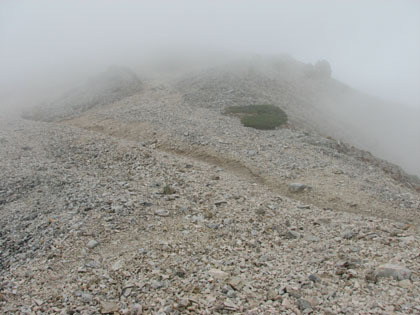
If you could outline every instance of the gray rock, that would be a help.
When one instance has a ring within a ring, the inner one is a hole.
[[[216,279],[224,280],[228,278],[229,276],[229,274],[221,270],[217,269],[210,269],[208,273],[209,273],[209,275]]]
[[[310,205],[298,205],[297,208],[300,209],[310,209]]]
[[[299,233],[295,231],[289,230],[285,235],[286,238],[289,239],[297,239],[301,236],[300,235]]]
[[[92,295],[88,293],[82,293],[81,295],[81,299],[84,301],[82,302],[89,303],[92,301]]]
[[[208,226],[208,228],[213,229],[218,229],[219,228],[219,224],[215,223],[210,223],[206,226]]]
[[[343,232],[342,237],[342,238],[347,239],[352,239],[356,234],[357,236],[357,232],[354,231],[350,229],[347,229]]]
[[[205,220],[204,218],[201,214],[199,215],[195,215],[191,216],[191,222],[194,223],[199,223],[204,221]]]
[[[387,277],[391,277],[396,280],[401,281],[401,280],[410,279],[411,275],[412,272],[408,269],[404,267],[398,265],[392,264],[385,264],[380,266],[375,269],[374,274],[375,278]]]
[[[312,274],[309,276],[309,280],[315,283],[322,281],[321,280],[321,279],[318,275],[314,274]]]
[[[91,240],[87,243],[86,247],[87,245],[87,248],[92,249],[98,246],[99,244],[99,242],[95,240]]]
[[[153,280],[151,283],[151,287],[154,289],[159,289],[164,287],[164,283],[161,281]]]
[[[308,309],[312,309],[312,307],[311,303],[304,299],[300,298],[297,301],[297,305],[299,309],[299,310],[303,311]]]
[[[306,185],[301,183],[290,183],[288,186],[290,192],[296,193],[301,192],[310,188]]]
[[[290,287],[286,287],[284,290],[288,295],[297,299],[301,298],[301,293],[297,290]]]
[[[233,221],[233,219],[229,218],[225,219],[224,219],[223,223],[224,225],[228,225],[232,223]]]
[[[131,308],[131,314],[134,315],[141,315],[143,313],[143,309],[141,305],[136,303],[137,304],[134,304]]]
[[[157,210],[153,213],[157,216],[164,217],[168,217],[170,215],[168,210],[160,209]]]
[[[319,242],[320,240],[320,238],[312,234],[305,234],[304,239],[310,242]]]
[[[101,303],[101,313],[104,314],[112,314],[119,311],[119,307],[117,303],[104,301],[102,302]]]
[[[148,252],[145,248],[141,248],[138,250],[138,254],[140,255],[144,255],[148,253]]]

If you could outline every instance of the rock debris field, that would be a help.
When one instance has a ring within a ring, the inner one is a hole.
[[[0,311],[5,314],[366,314],[420,314],[420,196],[409,176],[395,166],[351,146],[290,125],[276,130],[262,131],[243,127],[237,118],[223,115],[218,107],[195,106],[188,101],[192,95],[172,85],[156,85],[145,83],[142,92],[103,106],[91,108],[80,115],[58,122],[44,122],[20,119],[0,118],[0,284]]]

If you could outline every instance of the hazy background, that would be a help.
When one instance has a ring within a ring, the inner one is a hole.
[[[287,53],[304,62],[315,62],[321,59],[329,60],[333,70],[333,77],[361,90],[384,99],[394,102],[397,111],[404,112],[409,107],[413,108],[407,114],[412,120],[402,119],[396,123],[402,126],[409,124],[405,147],[396,150],[390,145],[384,149],[389,155],[409,156],[410,162],[400,162],[408,169],[420,174],[420,133],[417,122],[420,117],[420,0],[361,0],[343,1],[331,0],[255,1],[245,0],[201,1],[197,0],[157,1],[74,0],[70,1],[31,1],[1,0],[0,5],[0,113],[36,103],[45,98],[53,98],[74,83],[92,73],[101,72],[111,64],[133,67],[162,58],[201,56],[203,61],[218,55]],[[396,144],[402,141],[400,135],[394,135]],[[398,156],[394,161],[402,161]]]
[[[251,1],[247,0],[215,1],[115,1],[111,0],[81,1],[16,1],[1,0],[0,5],[0,84],[3,94],[6,88],[13,88],[16,83],[27,82],[35,78],[36,85],[57,84],[57,79],[64,79],[67,70],[77,73],[101,67],[110,63],[131,63],[148,54],[166,54],[188,52],[220,51],[262,53],[288,53],[301,61],[310,62],[325,58],[332,64],[334,77],[375,95],[412,106],[420,107],[420,0],[364,0],[341,1],[329,0],[307,1]],[[54,82],[44,82],[50,75],[54,77]]]

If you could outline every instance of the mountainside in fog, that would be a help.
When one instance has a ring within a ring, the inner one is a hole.
[[[47,121],[57,121],[77,116],[94,107],[108,104],[119,100],[141,91],[142,84],[134,72],[125,68],[116,66],[112,66],[103,73],[90,79],[79,86],[67,92],[60,98],[48,104],[40,105],[31,110],[26,111],[23,116],[36,120]]]
[[[410,172],[420,175],[420,167],[417,161],[420,156],[420,147],[415,139],[420,138],[420,126],[416,121],[420,116],[419,111],[380,100],[356,90],[330,77],[328,69],[320,69],[315,66],[301,63],[289,57],[273,58],[257,58],[218,67],[193,74],[180,81],[178,86],[184,94],[186,101],[200,106],[211,107],[220,109],[232,105],[263,104],[275,104],[284,109],[295,124],[302,128],[315,131],[323,135],[340,139],[402,165]]]
[[[286,111],[293,126],[346,142],[368,151],[382,158],[398,164],[411,174],[420,175],[420,167],[417,161],[420,156],[420,147],[416,141],[420,134],[420,126],[417,122],[420,113],[415,110],[380,100],[356,90],[332,78],[330,65],[325,61],[321,61],[314,65],[302,63],[287,55],[279,56],[244,58],[199,70],[195,65],[194,71],[178,76],[171,73],[170,79],[164,76],[152,79],[155,85],[164,84],[181,94],[184,102],[190,105],[208,108],[222,112],[226,107],[238,105],[273,104]],[[141,92],[142,84],[133,72],[127,69],[115,67],[64,95],[47,106],[40,106],[31,113],[26,113],[27,117],[47,121],[57,121],[75,117],[95,106],[110,104],[125,97]],[[177,69],[176,62],[172,61],[169,66],[170,71]],[[186,68],[188,64],[180,62]]]
[[[367,137],[358,120],[347,119],[346,115],[364,111],[361,105],[354,105],[354,111],[335,113],[332,108],[352,106],[352,101],[381,103],[332,79],[326,61],[310,66],[284,56],[273,58],[253,58],[173,76],[138,79],[130,74],[123,85],[134,86],[126,91],[119,88],[120,76],[105,76],[66,95],[25,119],[8,120],[0,118],[0,243],[2,247],[0,254],[0,310],[5,313],[89,313],[116,314],[335,314],[382,313],[408,314],[420,311],[420,260],[420,184],[417,177],[408,175],[401,168],[351,144],[376,144],[377,139]],[[287,112],[289,122],[276,129],[262,130],[245,127],[237,116],[226,114],[227,106],[273,104]]]

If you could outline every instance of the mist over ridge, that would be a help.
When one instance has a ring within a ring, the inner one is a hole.
[[[0,314],[412,314],[420,312],[420,88],[420,0],[261,0],[155,0],[151,1],[113,0],[0,0],[0,266]]]
[[[12,113],[26,107],[55,100],[64,92],[113,65],[125,66],[136,72],[140,79],[168,78],[252,56],[273,56],[288,54],[300,62],[312,64],[325,58],[332,66],[332,77],[351,87],[373,96],[364,98],[327,95],[331,90],[319,88],[318,102],[339,121],[345,121],[361,132],[356,143],[365,142],[365,134],[372,139],[362,147],[400,164],[410,172],[420,173],[418,164],[420,147],[416,141],[420,134],[418,123],[420,108],[420,6],[419,1],[355,1],[344,3],[333,1],[268,1],[257,6],[253,1],[234,2],[185,0],[174,3],[167,1],[141,2],[143,3],[104,1],[75,1],[64,3],[45,1],[41,7],[37,1],[3,1],[0,5],[0,56],[0,112]],[[323,102],[322,95],[327,96],[328,101]],[[341,104],[334,103],[334,98]]]

